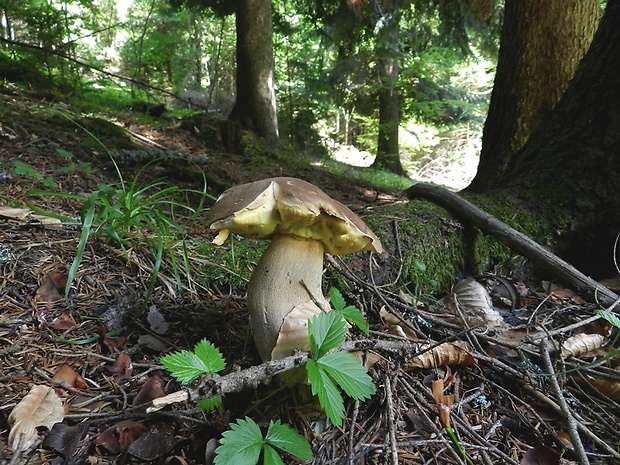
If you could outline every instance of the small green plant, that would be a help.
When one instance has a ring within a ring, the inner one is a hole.
[[[82,227],[75,258],[68,273],[65,295],[67,297],[83,258],[83,254],[90,236],[98,236],[115,242],[125,251],[142,243],[150,249],[154,258],[150,282],[147,295],[136,317],[141,315],[155,286],[158,274],[165,256],[170,260],[179,293],[182,289],[181,266],[190,282],[191,276],[186,247],[182,247],[182,265],[176,258],[173,247],[180,242],[184,245],[185,230],[176,220],[179,209],[189,214],[189,222],[195,221],[202,210],[203,201],[207,198],[205,179],[203,191],[187,190],[161,182],[155,182],[144,186],[139,183],[140,175],[161,159],[155,159],[141,167],[130,182],[126,182],[115,163],[119,179],[119,183],[102,185],[88,196],[59,192],[39,190],[30,190],[28,195],[39,195],[73,199],[83,202],[81,213],[81,221]],[[183,203],[184,196],[190,192],[200,195],[199,206],[195,209]],[[76,222],[73,218],[43,211],[32,205],[28,206],[38,213],[57,218],[67,222]]]
[[[45,176],[40,173],[32,166],[26,163],[19,160],[13,160],[12,163],[13,167],[12,168],[14,174],[31,178],[36,180],[42,182],[45,187],[52,188],[57,188],[58,185],[54,179]]]
[[[279,420],[270,422],[264,438],[259,426],[250,418],[246,417],[230,424],[231,429],[223,433],[220,445],[216,450],[216,456],[214,461],[215,465],[256,465],[262,455],[264,465],[273,465],[284,464],[276,448],[284,451],[302,460],[310,460],[313,456],[311,448],[303,436],[286,424],[282,424]]]
[[[429,276],[427,269],[426,264],[418,260],[412,260],[412,277],[415,282],[413,291],[408,289],[413,298],[413,305],[415,306],[419,302],[426,304],[437,302],[431,291],[435,291],[438,285],[437,281]]]
[[[204,339],[195,345],[193,352],[185,350],[178,352],[171,353],[161,357],[160,361],[168,371],[170,371],[173,377],[183,384],[189,384],[203,374],[211,374],[223,370],[226,366],[225,360],[219,350],[211,343]],[[216,409],[222,403],[222,395],[217,395],[206,399],[202,399],[198,404],[204,411],[210,411]]]
[[[308,326],[310,345],[312,357],[307,360],[306,367],[308,380],[313,394],[317,396],[328,417],[335,425],[340,427],[344,418],[344,401],[342,395],[342,391],[356,400],[366,400],[375,393],[375,387],[365,367],[351,354],[347,352],[331,352],[344,342],[346,331],[346,325],[340,312],[333,311],[318,314],[309,321]]]
[[[330,302],[335,311],[339,312],[348,322],[357,326],[363,333],[367,335],[369,331],[369,326],[360,310],[356,307],[351,305],[347,305],[340,291],[336,288],[332,287],[329,291],[330,298]]]

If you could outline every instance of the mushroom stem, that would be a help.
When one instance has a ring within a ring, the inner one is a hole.
[[[324,248],[320,241],[308,239],[302,239],[289,235],[280,234],[273,237],[269,245],[257,265],[251,277],[247,292],[247,302],[251,317],[251,323],[256,344],[263,361],[271,360],[271,354],[277,340],[281,325],[288,313],[296,306],[309,301],[316,301],[323,309],[328,309],[329,305],[323,296],[321,286]],[[299,349],[307,350],[307,341],[301,341]]]

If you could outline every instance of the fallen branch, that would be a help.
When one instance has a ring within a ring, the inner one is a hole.
[[[568,285],[574,288],[588,300],[608,306],[618,300],[619,296],[606,287],[582,273],[577,269],[537,243],[528,237],[512,228],[466,200],[457,194],[435,185],[420,183],[412,186],[406,192],[411,199],[417,197],[426,199],[438,204],[452,211],[484,232],[496,238],[516,252],[530,259],[539,266],[552,274]]]

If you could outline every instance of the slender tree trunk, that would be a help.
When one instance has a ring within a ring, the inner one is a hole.
[[[271,0],[238,0],[237,5],[236,18],[237,40],[236,54],[237,58],[237,84],[236,102],[230,118],[237,121],[243,126],[270,140],[277,140],[279,135],[276,111],[276,103],[274,85],[274,64],[272,38],[272,13]]]
[[[598,24],[599,0],[506,0],[505,13],[497,71],[488,117],[484,129],[482,150],[478,172],[469,189],[480,192],[498,186],[502,174],[510,159],[524,144],[530,135],[538,126],[541,119],[552,110],[566,89],[581,59],[588,49]]]
[[[399,98],[397,86],[399,72],[398,51],[400,10],[395,6],[392,11],[387,13],[380,19],[381,23],[377,40],[376,54],[381,87],[379,93],[379,121],[377,155],[372,167],[385,169],[400,174],[404,172],[400,160],[398,130],[399,132],[400,114]]]

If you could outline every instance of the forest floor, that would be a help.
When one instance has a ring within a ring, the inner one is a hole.
[[[249,329],[242,282],[231,285],[208,273],[200,244],[206,244],[216,235],[195,224],[188,231],[189,266],[195,278],[180,293],[176,288],[173,268],[166,262],[143,314],[137,320],[155,262],[147,247],[134,243],[124,248],[95,234],[88,240],[70,295],[64,299],[64,286],[80,240],[80,228],[37,215],[30,208],[77,218],[84,203],[72,197],[29,194],[29,190],[40,189],[88,196],[103,184],[118,185],[119,174],[106,151],[113,153],[122,177],[129,181],[149,159],[149,154],[176,153],[166,161],[155,163],[139,175],[146,184],[162,180],[185,189],[200,189],[206,173],[209,195],[216,196],[229,186],[274,176],[296,176],[311,182],[360,213],[371,204],[407,201],[404,194],[348,177],[346,169],[331,170],[321,159],[289,156],[267,148],[250,134],[243,135],[244,147],[234,153],[224,149],[217,122],[202,116],[135,124],[129,111],[109,124],[107,116],[81,118],[72,108],[37,95],[4,88],[0,94],[0,269],[0,463],[59,464],[153,463],[190,464],[213,463],[213,450],[229,423],[249,415],[262,426],[277,418],[299,430],[312,446],[315,464],[499,464],[620,463],[620,386],[613,353],[611,325],[592,317],[595,307],[563,287],[543,288],[533,280],[527,285],[501,277],[462,282],[460,290],[447,289],[433,295],[407,295],[399,284],[376,286],[369,278],[367,254],[346,262],[329,257],[325,281],[338,282],[347,302],[360,308],[370,322],[370,338],[352,330],[349,337],[358,342],[378,392],[368,402],[347,401],[344,426],[335,428],[301,386],[283,386],[279,376],[266,379],[257,387],[227,393],[219,410],[205,414],[187,399],[150,413],[141,403],[185,389],[159,364],[161,354],[190,349],[205,336],[222,352],[228,368],[220,374],[228,376],[260,364]],[[55,388],[47,396],[63,400],[62,420],[50,430],[38,422],[28,430],[25,420],[42,415],[43,406],[36,402],[20,413],[15,407],[35,385]],[[454,445],[440,420],[443,404],[450,412],[451,427],[467,457]],[[13,453],[17,442],[8,432],[23,427],[23,453]],[[233,264],[223,274],[248,276],[247,270],[235,269]],[[188,192],[187,203],[197,204],[197,194]],[[443,380],[446,392],[431,392]],[[285,453],[285,463],[301,463]],[[601,364],[583,365],[601,359]]]

